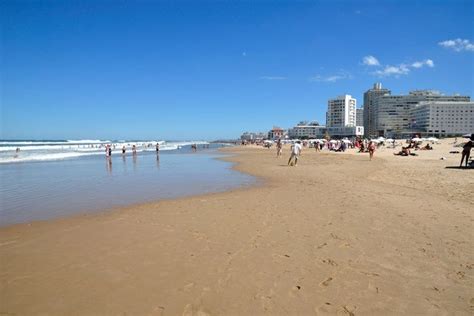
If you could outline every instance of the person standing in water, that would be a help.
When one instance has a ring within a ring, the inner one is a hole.
[[[109,158],[111,158],[112,152],[112,148],[109,144],[108,149],[108,154]]]
[[[132,154],[135,155],[137,154],[136,147],[135,143],[132,147]]]
[[[158,142],[156,145],[156,153],[159,154],[160,146]]]
[[[126,149],[125,144],[122,148],[122,155],[125,155],[126,151]]]

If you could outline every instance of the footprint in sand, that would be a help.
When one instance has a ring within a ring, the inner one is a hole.
[[[319,306],[314,308],[316,315],[325,314],[336,315],[337,313],[337,307],[333,305],[329,302],[325,302],[325,303]]]
[[[343,311],[344,313],[349,315],[350,316],[355,316],[355,315],[354,311],[349,309],[347,306],[343,306]],[[354,309],[355,311],[355,308]]]
[[[326,242],[322,244],[318,246],[317,245],[317,249],[320,249],[326,246],[328,244]]]
[[[194,286],[195,284],[192,282],[188,284],[183,287],[183,290],[187,292],[191,290]]]
[[[322,282],[321,281],[320,286],[322,286],[327,287],[329,284],[333,279],[334,278],[330,277],[328,278]]]
[[[322,262],[328,264],[328,265],[337,266],[338,264],[333,260],[329,258],[327,259],[323,259]]]

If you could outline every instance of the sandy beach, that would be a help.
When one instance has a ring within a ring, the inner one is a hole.
[[[251,146],[229,148],[224,151],[234,155],[224,158],[233,162],[237,170],[256,176],[261,180],[256,186],[226,192],[139,205],[94,214],[0,228],[0,314],[22,315],[326,315],[472,315],[474,311],[474,170],[445,168],[459,165],[460,154],[450,154],[452,140],[445,140],[432,151],[418,151],[418,157],[396,157],[392,148],[377,149],[374,161],[369,161],[368,154],[316,152],[306,148],[297,167],[288,167],[289,146],[283,148],[283,157],[277,158],[275,148],[267,149]]]

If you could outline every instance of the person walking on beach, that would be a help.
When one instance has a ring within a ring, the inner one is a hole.
[[[112,148],[109,144],[108,149],[108,153],[109,159],[111,157],[112,153]]]
[[[159,154],[160,146],[158,142],[156,145],[156,153]]]
[[[282,146],[281,139],[278,139],[276,146],[277,150],[277,157],[280,157],[282,154]]]
[[[465,166],[467,167],[469,162],[470,154],[470,153],[473,146],[474,133],[472,136],[471,134],[471,139],[470,139],[463,145],[462,158],[461,157],[460,167],[462,167],[462,165],[465,158]]]
[[[371,141],[370,141],[368,146],[369,156],[370,156],[370,160],[372,160],[376,147],[375,142]]]
[[[105,150],[106,158],[110,157],[109,156],[109,145],[107,145],[105,146]]]
[[[292,160],[295,159],[294,166],[297,166],[298,157],[300,156],[302,148],[301,143],[302,142],[298,141],[293,145],[292,146],[291,153],[290,157],[288,161],[288,165],[292,164]]]

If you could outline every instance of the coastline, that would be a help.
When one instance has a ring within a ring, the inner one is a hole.
[[[467,199],[474,180],[446,178],[448,174],[471,171],[440,169],[444,161],[385,157],[369,162],[367,155],[304,152],[299,167],[286,167],[288,148],[284,149],[283,157],[276,159],[274,149],[235,147],[223,150],[233,156],[217,158],[233,162],[232,169],[256,176],[261,184],[228,191],[116,208],[106,212],[5,227],[0,229],[1,282],[2,312],[25,314],[112,314],[123,313],[155,315],[229,314],[348,313],[380,313],[389,314],[412,313],[453,313],[468,314],[474,310],[472,297],[474,257],[473,252],[473,229],[472,199]]]
[[[131,156],[114,155],[110,160],[102,156],[56,161],[22,163],[0,166],[0,175],[3,180],[0,186],[0,195],[2,195],[2,204],[0,208],[0,226],[4,227],[18,223],[25,223],[89,213],[96,213],[104,210],[174,198],[224,191],[253,183],[255,178],[231,169],[231,163],[214,158],[220,155],[214,147],[193,153],[188,149],[176,151],[166,151],[158,156],[153,152]]]

